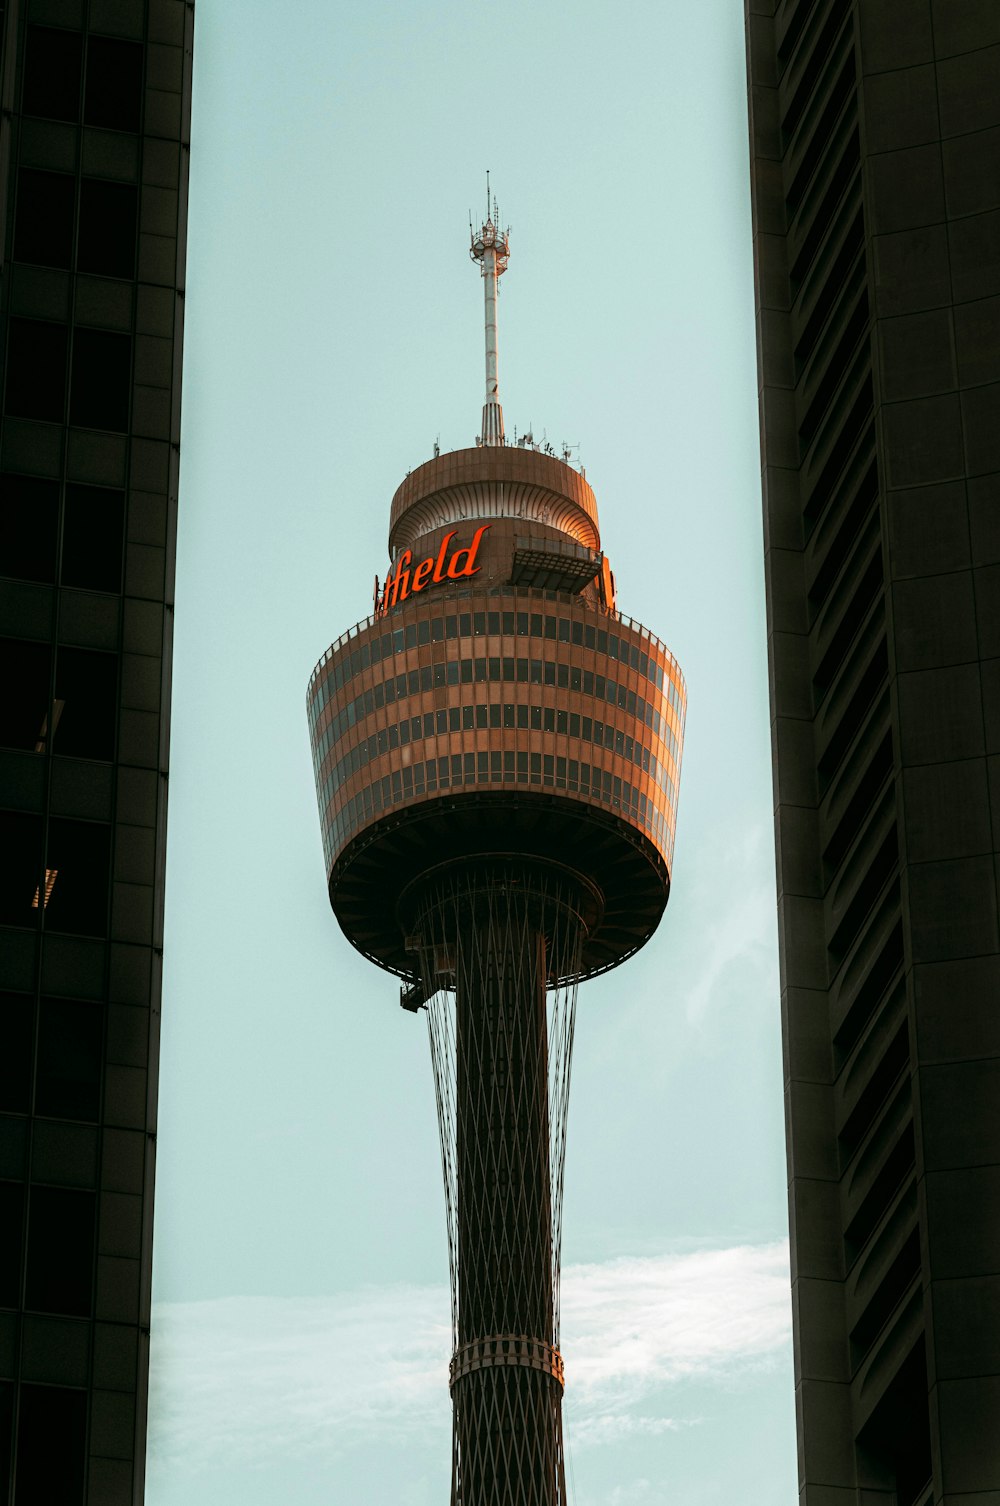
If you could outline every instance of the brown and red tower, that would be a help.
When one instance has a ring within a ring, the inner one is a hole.
[[[309,682],[308,710],[331,907],[350,942],[401,981],[401,1004],[428,1017],[446,1187],[454,1340],[450,1377],[454,1411],[452,1506],[561,1506],[566,1500],[561,1415],[563,1364],[559,1351],[559,1254],[566,1117],[577,984],[627,959],[653,935],[669,894],[685,708],[684,681],[670,651],[648,630],[616,609],[613,577],[601,550],[596,500],[582,473],[530,441],[505,444],[497,375],[497,288],[510,251],[494,206],[471,245],[485,282],[486,397],[477,447],[437,456],[406,477],[390,505],[389,576],[376,590],[373,615],[348,630],[327,650]]]

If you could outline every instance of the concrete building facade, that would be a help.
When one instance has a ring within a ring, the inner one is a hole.
[[[193,7],[182,0],[8,0],[0,6],[0,349],[4,355],[0,451],[0,1067],[0,1501],[19,1506],[136,1506],[143,1498],[173,590]]]
[[[989,0],[747,0],[749,100],[800,1484],[808,1506],[982,1506],[1000,1499],[1000,954],[996,859],[1000,812],[1000,9]]]

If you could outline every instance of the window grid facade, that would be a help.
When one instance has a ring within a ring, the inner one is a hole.
[[[996,330],[1000,25],[995,7],[970,0],[747,0],[749,95],[785,1057],[800,1485],[804,1501],[921,1506],[1000,1490],[995,1421],[999,1407],[995,1206],[997,1051],[998,928],[988,764],[996,749],[996,526],[1000,360]]]
[[[145,1446],[172,604],[179,433],[181,332],[193,6],[174,0],[26,0],[0,7],[2,114],[0,137],[0,669],[6,693],[0,723],[0,1135],[0,1501],[22,1506],[33,1502],[133,1506],[142,1500]]]

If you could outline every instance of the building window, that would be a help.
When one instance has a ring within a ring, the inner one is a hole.
[[[28,30],[22,101],[24,114],[74,122],[79,120],[81,87],[82,35],[78,32],[31,25]]]
[[[72,262],[74,215],[75,179],[67,174],[22,169],[19,174],[14,239],[14,258],[19,261],[52,267],[69,269]]]
[[[117,703],[118,660],[115,654],[64,647],[57,651],[55,694],[55,703],[59,716],[53,730],[53,751],[61,755],[110,761],[114,756]]]
[[[12,639],[0,639],[0,682],[4,687],[4,693],[0,700],[0,746],[22,749],[26,751],[45,751],[49,730],[47,724],[50,696],[51,649],[49,645]]]
[[[31,1311],[86,1317],[91,1315],[93,1292],[95,1199],[92,1192],[33,1186],[29,1196],[25,1299],[25,1306]]]
[[[4,1236],[0,1243],[0,1307],[19,1308],[21,1304],[21,1259],[23,1243],[23,1213],[24,1193],[23,1184],[11,1182],[0,1182],[0,1226],[4,1231]],[[6,1476],[0,1473],[0,1480],[6,1480]]]
[[[34,1001],[30,995],[2,993],[0,997],[0,1111],[21,1114],[30,1112],[30,1089],[32,1062]],[[0,1216],[0,1229],[11,1229],[15,1226]]]
[[[39,912],[33,901],[38,892],[41,875],[42,822],[40,816],[10,812],[0,812],[0,853],[4,854],[0,868],[0,925],[31,927],[37,926]]]
[[[88,42],[84,118],[86,124],[115,130],[137,132],[140,126],[142,87],[143,49],[141,43],[91,36]]]
[[[131,357],[131,338],[127,335],[86,328],[79,328],[74,331],[70,404],[70,423],[76,426],[122,432],[127,430],[128,422]]]
[[[58,530],[58,482],[39,478],[2,475],[0,479],[0,574],[40,582],[54,582],[56,573]]]
[[[47,929],[96,936],[107,932],[110,831],[104,824],[53,818],[49,825],[46,865],[46,876],[55,875],[45,908]]]
[[[59,423],[63,422],[65,407],[67,330],[65,325],[28,319],[11,318],[9,330],[5,408],[9,415]]]
[[[124,491],[71,483],[66,488],[63,528],[61,581],[63,585],[120,594],[122,586],[122,567],[124,536]]]
[[[20,1506],[49,1506],[57,1501],[62,1506],[81,1506],[84,1499],[86,1415],[87,1393],[66,1388],[23,1384],[20,1389],[14,1498]]]
[[[99,1119],[103,1028],[103,1007],[99,1003],[43,998],[40,1005],[35,1090],[35,1113],[45,1116],[95,1122]]]
[[[9,1482],[10,1472],[13,1453],[13,1422],[15,1386],[9,1382],[2,1382],[0,1386],[0,1481]]]
[[[81,183],[77,267],[79,271],[130,280],[135,275],[137,192],[134,186],[84,178]]]

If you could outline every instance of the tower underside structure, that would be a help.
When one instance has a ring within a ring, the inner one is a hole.
[[[351,944],[400,980],[403,1007],[427,1012],[440,1129],[452,1283],[453,1506],[564,1506],[566,1499],[561,1411],[564,1378],[559,1346],[559,1260],[566,1117],[578,981],[617,965],[650,938],[669,894],[685,702],[684,682],[670,653],[650,632],[615,610],[612,577],[601,552],[595,496],[580,474],[548,455],[504,444],[501,428],[476,447],[435,458],[408,476],[391,503],[389,578],[376,589],[375,611],[328,649],[309,682],[308,707],[331,905]],[[487,375],[491,371],[487,292]]]

